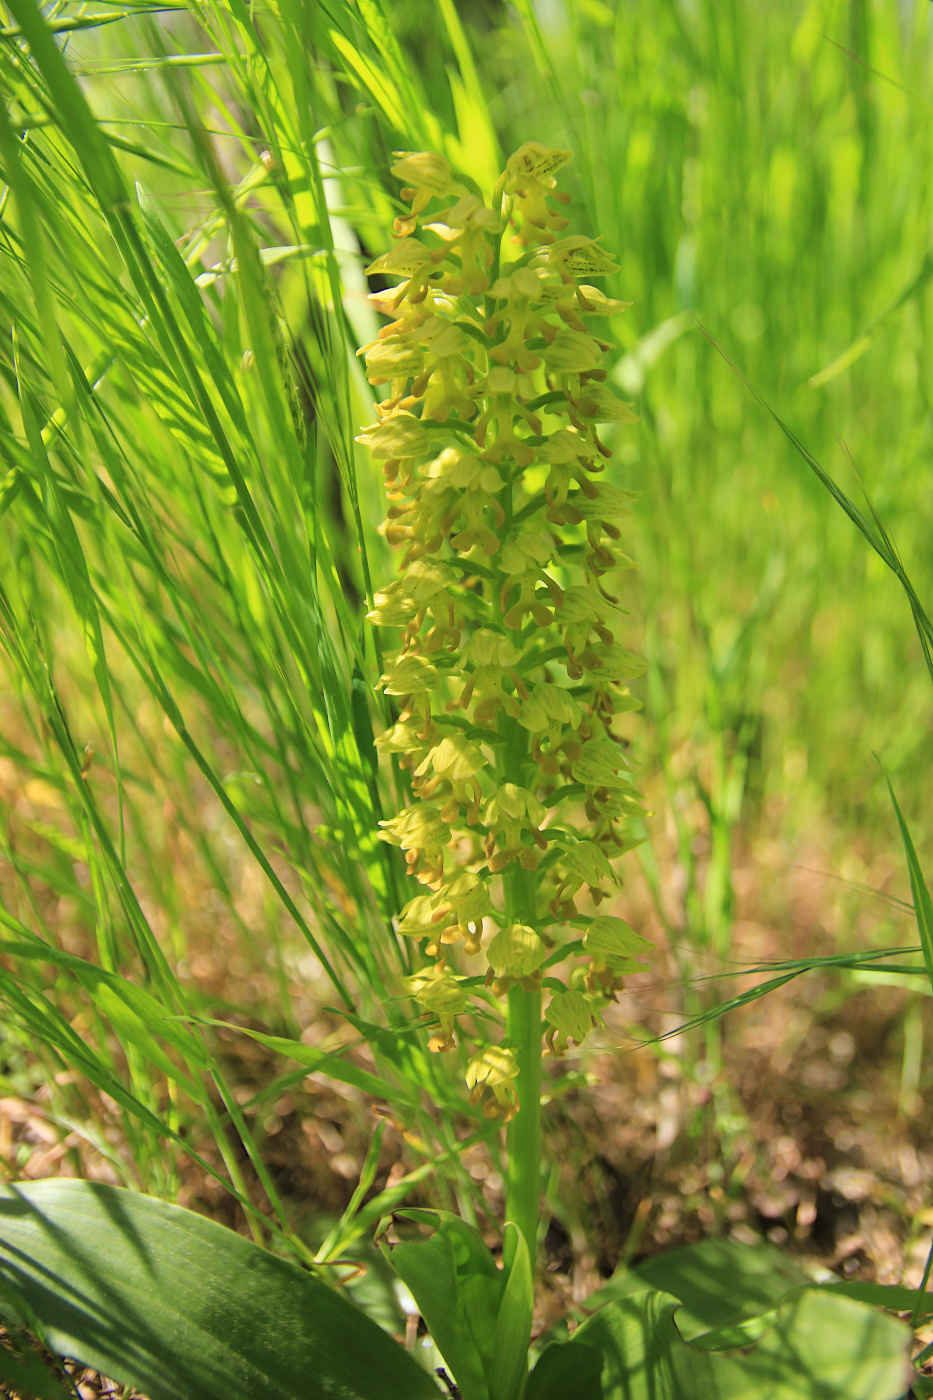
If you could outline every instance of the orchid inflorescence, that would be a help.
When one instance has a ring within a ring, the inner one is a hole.
[[[437,1052],[453,1047],[456,1018],[470,1010],[472,996],[503,996],[513,986],[550,991],[544,1040],[553,1055],[583,1040],[647,943],[620,918],[593,915],[577,905],[584,890],[595,907],[620,883],[612,862],[632,844],[627,821],[641,811],[625,749],[612,732],[614,717],[638,706],[625,685],[643,666],[618,640],[623,614],[605,576],[633,566],[617,543],[632,497],[599,478],[611,453],[597,435],[597,424],[632,424],[637,415],[609,389],[601,359],[608,346],[589,325],[626,309],[584,280],[618,270],[597,239],[568,234],[554,175],[572,155],[528,142],[510,158],[487,206],[478,187],[437,153],[402,153],[392,170],[411,209],[394,220],[395,243],[367,269],[399,284],[370,298],[389,322],[362,351],[370,384],[389,386],[372,425],[359,438],[381,462],[390,503],[383,534],[404,552],[399,577],[376,595],[368,621],[399,636],[378,686],[395,702],[398,717],[375,742],[410,774],[411,803],[381,825],[381,838],[404,851],[409,872],[424,888],[399,911],[398,933],[420,941],[435,964],[410,978],[410,991],[438,1027],[429,1044]],[[489,1116],[515,1114],[515,1060],[506,1044],[481,1046],[469,1063],[466,1082]],[[485,979],[456,970],[451,957],[458,944],[467,958],[485,958]],[[545,974],[564,958],[581,959],[565,983]]]

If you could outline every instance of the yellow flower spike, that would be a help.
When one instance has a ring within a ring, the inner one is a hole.
[[[399,285],[369,299],[387,322],[363,351],[368,379],[387,386],[374,423],[358,439],[382,465],[390,502],[382,533],[403,555],[396,580],[375,593],[368,621],[395,632],[379,683],[391,712],[375,747],[412,771],[413,805],[380,825],[381,839],[405,851],[407,870],[429,890],[404,903],[398,935],[416,940],[436,967],[411,984],[412,994],[441,1021],[431,1048],[450,1048],[455,1016],[469,1007],[452,965],[464,954],[479,954],[487,916],[496,918],[487,961],[494,995],[538,985],[546,957],[536,927],[547,915],[560,950],[560,926],[578,921],[575,899],[582,889],[597,903],[619,881],[611,860],[632,845],[630,821],[642,811],[610,727],[614,715],[638,706],[623,684],[643,668],[620,639],[621,612],[603,580],[608,571],[631,566],[618,541],[631,498],[599,478],[611,453],[596,434],[598,423],[625,425],[636,415],[609,387],[603,357],[608,344],[592,321],[626,309],[590,284],[617,267],[598,239],[566,234],[554,177],[571,155],[531,141],[511,157],[489,204],[443,158],[429,153],[401,153],[394,168],[412,208],[395,222],[395,245],[370,267]],[[549,1035],[558,1052],[587,1032],[601,998],[610,998],[632,961],[618,954],[618,938],[593,922],[587,963],[570,977],[569,1001],[557,1000]],[[502,1045],[473,1057],[469,1088],[489,1116],[514,1114],[517,1063]],[[521,248],[516,260],[499,262],[502,219],[508,219]],[[544,876],[529,878],[553,836]]]
[[[579,1046],[594,1027],[602,1024],[602,1020],[585,994],[574,990],[556,993],[546,1008],[545,1016],[549,1029],[544,1036],[549,1052],[559,1059],[571,1044]]]
[[[536,990],[540,984],[541,976],[540,968],[547,956],[547,949],[535,929],[516,923],[501,930],[491,941],[486,951],[489,968],[486,985],[492,985],[495,995],[503,995],[515,981],[526,990]]]
[[[486,765],[486,761],[478,745],[458,734],[446,737],[435,747],[415,771],[415,779],[425,778],[431,768],[436,776],[420,785],[420,795],[426,798],[437,796],[447,799],[440,812],[446,822],[455,822],[464,808],[466,824],[471,827],[478,819],[482,792],[476,776]]]
[[[484,821],[488,829],[485,847],[491,873],[499,873],[513,860],[517,860],[523,869],[532,870],[537,868],[538,858],[534,851],[522,842],[522,832],[527,830],[540,850],[547,850],[547,840],[539,829],[548,810],[530,791],[513,783],[504,783],[486,805]]]
[[[506,1124],[514,1117],[519,1108],[519,1101],[513,1082],[518,1074],[518,1064],[510,1050],[497,1046],[490,1046],[473,1057],[469,1062],[465,1075],[467,1086],[471,1091],[470,1101],[473,1106],[482,1102],[484,1116],[491,1119],[502,1117]]]

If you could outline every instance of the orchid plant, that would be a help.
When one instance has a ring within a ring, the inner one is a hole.
[[[429,1047],[442,1054],[467,1034],[472,1051],[465,1074],[472,1101],[508,1124],[509,1170],[507,1212],[534,1255],[538,1213],[541,1059],[581,1043],[650,944],[619,916],[593,913],[621,884],[615,861],[633,844],[628,819],[642,811],[625,745],[614,731],[615,717],[638,707],[627,684],[643,667],[621,641],[624,617],[611,577],[634,567],[619,543],[633,497],[603,478],[611,454],[596,425],[636,423],[636,414],[609,389],[598,323],[627,309],[585,280],[619,270],[598,239],[569,233],[555,176],[572,154],[528,141],[510,157],[488,204],[476,184],[435,153],[402,153],[392,168],[408,210],[395,219],[393,247],[366,270],[398,284],[370,298],[388,323],[361,351],[370,383],[386,388],[374,423],[358,437],[382,463],[389,506],[382,532],[402,554],[398,577],[377,594],[367,620],[395,637],[379,686],[398,709],[376,746],[408,779],[405,805],[381,826],[381,838],[404,851],[408,875],[422,888],[398,912],[397,932],[420,943],[430,963],[409,979],[411,993],[437,1024]],[[489,1026],[489,1003],[505,1004],[505,1036],[492,1042],[474,1028]],[[479,1001],[485,1014],[462,1025]]]

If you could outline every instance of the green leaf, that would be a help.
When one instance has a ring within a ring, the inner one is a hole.
[[[0,1342],[0,1384],[21,1396],[23,1400],[72,1400],[72,1393],[43,1360],[31,1347],[27,1339],[20,1339],[14,1329],[8,1328],[8,1334],[4,1342]],[[17,1351],[11,1350],[11,1343],[16,1345]]]
[[[847,1285],[818,1289],[796,1263],[768,1245],[746,1246],[733,1241],[712,1239],[662,1255],[638,1267],[639,1278],[679,1298],[685,1306],[676,1313],[676,1327],[684,1340],[709,1353],[717,1388],[710,1395],[737,1400],[799,1400],[809,1396],[840,1400],[894,1400],[902,1394],[908,1330],[903,1325],[838,1292]],[[715,1352],[751,1347],[744,1356],[727,1358]]]
[[[525,1391],[524,1400],[585,1400],[604,1400],[601,1381],[602,1361],[601,1352],[592,1347],[574,1342],[549,1344],[543,1351],[529,1378]]]
[[[885,778],[897,818],[907,859],[914,907],[927,975],[933,989],[933,901],[926,883],[909,830],[894,793],[893,787],[885,772]]]
[[[710,1354],[717,1388],[710,1393],[719,1400],[815,1400],[900,1400],[908,1386],[908,1353],[909,1329],[903,1324],[860,1303],[815,1288],[793,1294],[781,1305],[774,1325],[748,1353],[732,1358]]]
[[[697,1244],[669,1251],[639,1265],[635,1273],[651,1286],[675,1295],[684,1305],[677,1315],[677,1330],[689,1342],[708,1332],[763,1315],[776,1307],[792,1288],[809,1285],[811,1279],[792,1260],[770,1245],[747,1246],[727,1239],[707,1239]]]
[[[916,1316],[922,1318],[933,1315],[933,1294],[896,1285],[882,1285],[854,1280],[850,1281],[834,1281],[821,1285],[823,1290],[831,1295],[837,1294],[892,1311],[913,1313],[916,1307]]]
[[[332,1289],[295,1266],[195,1213],[118,1188],[79,1181],[50,1180],[0,1188],[0,1278],[19,1294],[40,1323],[52,1348],[144,1392],[152,1400],[228,1400],[235,1395],[265,1400],[437,1400],[435,1383],[394,1341]]]
[[[666,1293],[649,1289],[618,1299],[598,1311],[578,1328],[569,1346],[594,1347],[602,1358],[602,1390],[605,1400],[699,1400],[718,1400],[711,1357],[687,1347],[673,1321],[680,1304],[676,1298]]]
[[[512,1221],[505,1226],[515,1231],[516,1240],[514,1256],[498,1312],[489,1375],[490,1393],[499,1400],[516,1400],[521,1394],[528,1367],[528,1350],[531,1334],[534,1296],[532,1270],[528,1248],[522,1233]]]
[[[284,1057],[294,1060],[307,1067],[309,1072],[319,1072],[339,1081],[353,1085],[362,1092],[387,1101],[399,1101],[411,1105],[416,1102],[413,1090],[406,1086],[393,1085],[343,1059],[341,1055],[327,1052],[288,1038],[271,1035],[227,1022],[205,1018],[198,1018],[202,1024],[210,1024],[241,1032]]]
[[[399,1243],[391,1250],[390,1261],[412,1294],[435,1343],[453,1373],[464,1400],[490,1400],[488,1369],[492,1361],[503,1294],[503,1278],[478,1231],[447,1212],[406,1210],[398,1214],[437,1227],[430,1239]]]

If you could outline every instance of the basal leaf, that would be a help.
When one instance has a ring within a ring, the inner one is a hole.
[[[527,1354],[531,1333],[534,1296],[533,1276],[528,1248],[523,1235],[513,1223],[509,1228],[515,1230],[517,1238],[514,1256],[503,1294],[496,1323],[489,1377],[491,1394],[498,1400],[514,1400],[521,1395],[528,1364]]]
[[[267,1400],[437,1400],[437,1387],[395,1341],[332,1289],[294,1265],[195,1213],[119,1188],[72,1180],[52,1180],[0,1187],[0,1279],[19,1294],[43,1328],[51,1348],[139,1389],[153,1400],[230,1400],[232,1395]]]

